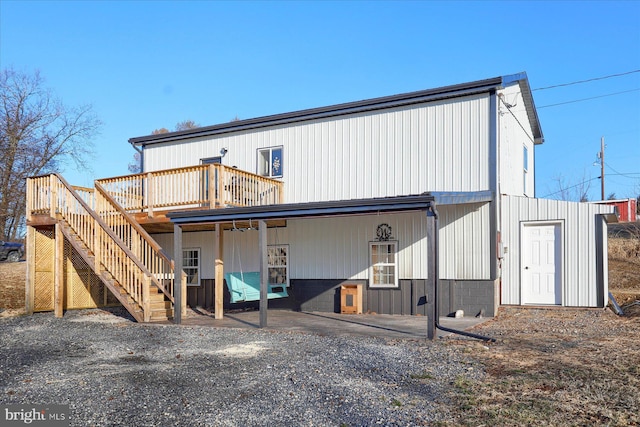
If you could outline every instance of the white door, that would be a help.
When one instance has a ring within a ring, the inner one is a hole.
[[[563,302],[561,293],[562,285],[562,265],[561,224],[542,224],[524,225],[522,236],[522,292],[522,304],[559,305]]]

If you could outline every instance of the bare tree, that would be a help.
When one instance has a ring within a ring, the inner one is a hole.
[[[139,152],[134,153],[132,161],[128,165],[128,169],[132,174],[142,173],[141,155]],[[175,131],[180,131],[199,128],[201,126],[192,120],[186,120],[177,123],[175,127]],[[163,127],[152,131],[151,135],[158,135],[167,133],[171,132],[167,128]]]
[[[184,120],[184,121],[177,123],[176,126],[175,130],[178,131],[188,130],[193,129],[200,127],[200,125],[196,123],[192,120]]]
[[[78,169],[87,169],[92,157],[93,149],[91,139],[98,133],[101,123],[94,114],[91,106],[87,105],[74,108],[64,106],[44,84],[44,80],[37,71],[32,74],[23,73],[10,68],[0,70],[0,173],[0,238],[7,240],[16,240],[24,220],[26,189],[26,177],[33,176],[61,169],[67,161],[72,161]]]
[[[559,189],[557,192],[553,193],[559,200],[570,201],[588,202],[589,198],[588,193],[591,186],[591,180],[586,178],[583,174],[582,179],[575,184],[567,184],[566,179],[560,174],[554,178]]]

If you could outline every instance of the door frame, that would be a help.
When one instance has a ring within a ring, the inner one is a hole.
[[[556,246],[560,254],[556,259],[559,260],[560,266],[559,278],[560,282],[558,287],[560,294],[560,302],[559,306],[565,306],[565,296],[566,292],[565,287],[565,271],[566,257],[564,239],[565,241],[565,227],[564,220],[537,220],[532,221],[520,221],[520,263],[519,267],[520,281],[520,305],[527,305],[524,301],[524,291],[525,287],[524,278],[524,268],[525,258],[528,254],[526,235],[525,231],[526,227],[545,226],[553,225],[559,227],[559,236],[556,242]],[[556,273],[558,267],[556,264]]]

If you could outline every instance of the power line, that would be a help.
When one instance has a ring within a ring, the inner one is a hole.
[[[616,173],[614,174],[610,174],[608,175],[617,176],[621,176],[629,178],[635,179],[634,176],[640,176],[640,173],[622,173],[618,171],[605,162],[605,166],[614,171]]]
[[[521,123],[519,120],[511,110],[509,105],[503,100],[502,96],[498,97],[502,103],[513,117],[519,125],[527,137],[535,144],[534,140],[529,134],[525,128]]]
[[[545,90],[560,87],[568,86],[578,84],[605,79],[622,76],[640,72],[640,70],[635,70],[626,72],[599,77],[583,80],[566,83],[560,84],[544,87],[532,89],[532,91]]]
[[[555,192],[546,195],[541,197],[542,198],[546,198],[553,195],[564,192],[567,190],[575,188],[583,185],[588,182],[600,179],[600,177],[595,177],[587,180],[583,180],[583,181],[575,185],[563,188]]]
[[[629,90],[611,93],[592,97],[574,100],[542,106],[535,108],[539,109],[568,104],[586,101],[600,98],[612,96],[631,92],[640,91],[640,88],[637,88]]]

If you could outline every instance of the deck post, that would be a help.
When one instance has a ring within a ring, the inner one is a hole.
[[[223,235],[220,223],[216,223],[215,226],[214,253],[215,263],[214,302],[214,307],[215,319],[219,320],[223,318],[223,295],[224,289],[223,285],[224,275],[223,250]]]
[[[187,296],[182,296],[183,282],[182,276],[183,268],[182,230],[179,224],[174,224],[174,324],[181,324],[182,314],[182,298]]]
[[[268,270],[267,247],[267,226],[265,220],[259,220],[259,243],[260,265],[260,302],[259,306],[260,312],[260,328],[267,327],[268,294]]]
[[[225,170],[225,166],[221,164],[216,165],[217,177],[217,186],[216,191],[217,189],[216,200],[216,208],[223,208],[225,200],[224,185],[225,177],[226,173]]]
[[[63,317],[64,299],[64,236],[62,233],[60,223],[56,223],[54,230],[54,311],[55,317],[59,318]]]
[[[146,199],[146,203],[142,202],[144,207],[145,203],[147,206],[147,214],[149,218],[153,218],[154,214],[153,213],[153,195],[152,191],[153,185],[153,175],[150,171],[146,175],[145,184],[146,182],[146,190],[144,196]]]

